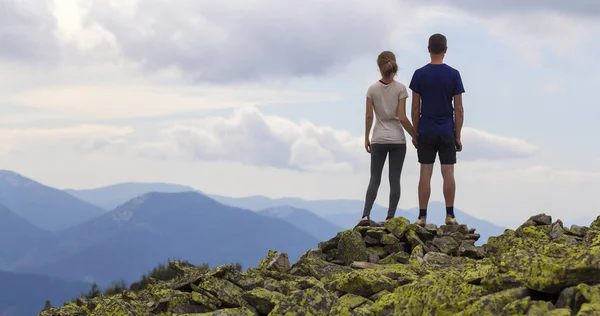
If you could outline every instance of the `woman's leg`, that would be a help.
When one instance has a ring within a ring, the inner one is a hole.
[[[388,219],[394,217],[400,197],[401,193],[401,188],[400,181],[404,160],[405,162],[406,150],[407,148],[405,144],[399,144],[394,146],[389,153],[389,172],[390,192],[389,205],[387,217]]]
[[[370,180],[367,190],[363,214],[363,218],[366,217],[370,217],[370,213],[375,200],[377,196],[378,189],[380,185],[382,174],[382,170],[386,159],[387,153],[387,147],[382,144],[371,144],[371,151]]]

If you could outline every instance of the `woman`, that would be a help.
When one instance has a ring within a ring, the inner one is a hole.
[[[406,101],[408,94],[406,86],[394,79],[398,70],[395,55],[389,51],[384,51],[377,57],[377,63],[382,77],[369,87],[367,92],[366,107],[365,149],[371,155],[370,180],[366,194],[363,216],[358,225],[368,225],[370,221],[370,213],[376,198],[382,175],[382,169],[389,154],[389,171],[390,193],[388,211],[386,221],[394,217],[400,196],[400,178],[406,154],[406,141],[404,129],[409,133],[413,140],[413,144],[416,144],[417,133],[406,116]],[[374,116],[376,120],[371,140],[369,138]]]

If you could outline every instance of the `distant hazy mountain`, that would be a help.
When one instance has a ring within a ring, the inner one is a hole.
[[[134,199],[96,219],[56,234],[56,238],[37,248],[37,255],[42,265],[25,267],[21,271],[41,274],[76,280],[95,280],[102,285],[107,285],[110,281],[123,279],[128,283],[139,279],[141,274],[169,258],[179,258],[198,264],[205,262],[212,266],[227,263],[239,262],[245,267],[256,266],[271,248],[287,252],[292,260],[296,260],[306,250],[317,246],[319,240],[283,220],[263,216],[252,211],[226,206],[196,192],[177,193],[150,193]]]
[[[112,210],[124,203],[136,197],[152,192],[174,193],[181,192],[194,191],[195,189],[191,187],[176,184],[160,183],[143,183],[129,182],[93,189],[80,190],[66,189],[64,191],[80,199],[92,204],[100,207],[106,210]]]
[[[340,226],[335,225],[323,218],[309,211],[289,206],[283,206],[279,207],[275,207],[259,211],[259,214],[265,215],[270,217],[282,219],[313,236],[321,241],[327,240],[335,236],[339,232],[343,230]]]
[[[480,234],[481,236],[476,245],[480,245],[487,242],[488,237],[502,234],[506,228],[475,217],[459,209],[455,209],[455,214],[460,224],[465,224],[470,228],[476,228],[476,233]],[[347,229],[356,226],[362,215],[362,211],[359,212],[329,215],[325,217],[331,222],[341,226]],[[445,215],[445,205],[440,202],[430,202],[428,209],[428,222],[440,225],[444,225]],[[401,216],[407,218],[412,222],[416,221],[419,212],[417,208],[406,210],[397,210],[396,217]],[[371,217],[378,221],[384,220],[387,211],[383,212],[377,211],[373,211]]]
[[[10,272],[0,271],[0,315],[5,316],[14,316],[37,315],[44,307],[45,300],[49,300],[53,306],[59,306],[80,296],[80,294],[88,291],[91,285],[87,283],[81,282],[64,281],[59,279],[43,276],[14,273]]]
[[[39,228],[33,225],[23,218],[15,214],[3,205],[0,205],[0,269],[10,269],[19,258],[24,255],[25,251],[36,243],[50,235],[50,233]]]
[[[286,198],[272,199],[262,196],[255,196],[236,198],[214,195],[208,195],[212,198],[224,204],[239,207],[250,209],[256,211],[269,208],[281,206],[290,206],[310,211],[322,217],[343,213],[352,213],[358,211],[362,212],[364,205],[364,200],[358,200],[333,199],[327,200],[305,200],[297,198]],[[374,212],[386,211],[388,209],[376,204],[373,207]]]
[[[58,231],[84,222],[105,213],[102,209],[76,198],[69,194],[57,189],[46,186],[24,177],[14,172],[2,170],[0,173],[0,204],[2,204],[37,227],[51,231]]]

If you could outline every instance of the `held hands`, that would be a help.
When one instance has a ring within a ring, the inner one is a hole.
[[[412,144],[413,144],[415,148],[417,148],[418,142],[418,136],[414,137],[412,139]]]

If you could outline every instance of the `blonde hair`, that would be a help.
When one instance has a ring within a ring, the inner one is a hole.
[[[398,66],[396,60],[395,54],[390,51],[384,51],[379,54],[377,59],[377,63],[381,73],[385,77],[391,77],[395,75],[398,71]]]

